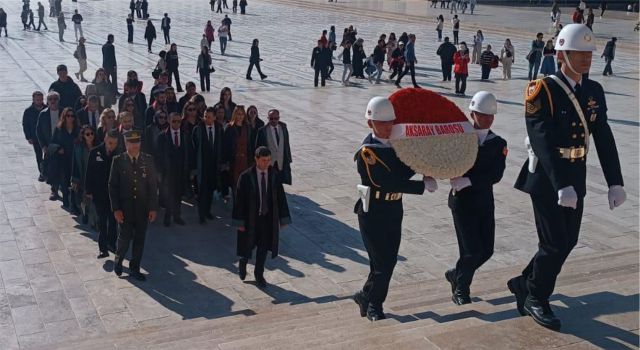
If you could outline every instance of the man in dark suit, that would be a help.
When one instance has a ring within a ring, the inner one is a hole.
[[[44,102],[44,94],[40,91],[35,91],[32,95],[32,104],[24,111],[22,123],[24,135],[26,139],[33,148],[35,154],[39,172],[38,180],[42,183],[45,179],[43,174],[42,161],[42,149],[37,139],[36,130],[39,114],[46,106]]]
[[[170,44],[170,37],[171,19],[166,12],[163,17],[161,23],[161,28],[163,32],[164,36],[165,44]]]
[[[90,125],[96,131],[100,120],[101,108],[99,104],[99,97],[94,95],[88,96],[87,106],[75,112],[78,119],[80,125]]]
[[[181,217],[181,203],[182,197],[189,182],[190,170],[188,161],[192,151],[192,141],[189,134],[181,129],[182,120],[180,114],[176,113],[171,113],[169,117],[170,127],[158,136],[157,145],[158,149],[156,162],[160,176],[162,201],[165,207],[165,212],[163,224],[167,227],[170,226],[172,216],[174,222],[179,225],[185,225],[184,221]]]
[[[216,188],[218,183],[223,141],[223,129],[222,125],[216,122],[216,108],[223,108],[217,105],[216,107],[210,107],[206,110],[203,123],[196,126],[193,132],[193,142],[196,161],[196,165],[198,184],[198,204],[199,222],[204,225],[207,219],[213,220],[214,216],[211,213],[211,208],[213,197],[213,193]]]
[[[48,149],[53,133],[61,112],[59,107],[60,95],[54,91],[50,91],[47,95],[47,101],[48,107],[42,110],[38,116],[36,127],[36,137],[44,153],[43,157],[42,166],[44,177],[47,178],[49,170],[50,156]],[[53,184],[51,186],[51,194],[49,199],[53,201],[60,199],[57,186]]]
[[[117,64],[115,52],[115,48],[113,44],[114,40],[114,34],[108,34],[107,42],[102,46],[103,61],[102,65],[107,74],[110,78],[113,87],[115,91],[116,97],[119,97],[120,95],[118,91],[117,76]]]
[[[613,70],[612,72],[611,64],[615,57],[615,51],[617,39],[616,37],[612,37],[612,39],[606,43],[606,45],[602,54],[601,57],[605,59],[606,63],[603,73],[604,76],[609,75],[613,75]]]
[[[125,133],[126,152],[114,157],[109,178],[109,192],[111,207],[115,218],[119,225],[114,271],[117,276],[121,276],[123,269],[122,262],[132,241],[132,255],[129,265],[129,275],[141,281],[147,280],[145,276],[140,272],[140,264],[143,252],[146,233],[148,223],[154,221],[156,217],[157,199],[157,180],[153,157],[140,152],[141,135],[139,131],[134,130]]]
[[[115,251],[117,235],[117,224],[114,216],[111,211],[109,200],[108,182],[113,159],[117,154],[118,138],[119,134],[117,130],[109,130],[104,138],[104,142],[90,151],[88,159],[85,180],[86,178],[85,190],[86,196],[90,198],[95,206],[97,215],[98,225],[98,235],[99,253],[98,258],[104,258],[109,256],[108,250]]]
[[[291,169],[290,166],[292,159],[289,141],[289,135],[286,124],[280,121],[280,115],[278,109],[271,109],[268,113],[269,122],[258,131],[256,142],[256,148],[260,146],[266,146],[271,152],[271,166],[277,169],[281,183],[291,185],[292,183]]]
[[[238,227],[237,244],[237,253],[240,257],[239,268],[239,276],[243,281],[246,277],[246,267],[254,248],[257,248],[254,274],[258,287],[262,288],[266,287],[266,281],[264,277],[264,267],[268,251],[272,252],[272,259],[278,256],[279,231],[291,222],[290,215],[285,193],[282,184],[278,179],[277,170],[270,166],[271,160],[271,153],[268,148],[263,146],[257,148],[255,152],[255,165],[243,172],[238,180],[232,217],[234,226]]]

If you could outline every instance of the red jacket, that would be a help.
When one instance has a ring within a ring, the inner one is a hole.
[[[470,60],[469,56],[467,55],[464,56],[460,54],[460,52],[459,51],[454,54],[453,58],[454,62],[454,73],[459,74],[467,74],[468,76],[468,64]]]

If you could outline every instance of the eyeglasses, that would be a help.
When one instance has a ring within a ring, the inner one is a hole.
[[[94,136],[94,133],[92,132],[88,132],[90,133],[85,133],[85,135],[83,136],[89,137],[90,136]]]

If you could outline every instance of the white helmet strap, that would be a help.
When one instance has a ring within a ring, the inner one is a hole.
[[[564,59],[563,64],[566,64],[569,70],[573,73],[577,75],[582,75],[582,74],[577,72],[573,67],[570,62],[568,51],[563,51],[562,50]]]

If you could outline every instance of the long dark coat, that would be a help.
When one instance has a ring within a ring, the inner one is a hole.
[[[292,180],[291,169],[290,165],[292,161],[291,151],[289,141],[289,135],[286,124],[282,122],[279,122],[282,132],[283,141],[284,149],[284,154],[282,168],[280,172],[282,182],[285,184],[292,185]],[[259,129],[256,141],[256,149],[261,146],[268,147],[268,138],[272,137],[269,129],[267,129],[271,126],[267,124]]]
[[[223,126],[216,122],[214,124],[214,142],[213,149],[208,141],[208,127],[203,123],[195,127],[193,131],[193,144],[195,156],[195,161],[197,173],[198,185],[202,186],[204,182],[211,182],[215,188],[217,182],[222,160],[223,130]]]
[[[256,167],[252,166],[241,174],[237,185],[232,216],[233,225],[237,227],[244,226],[246,231],[237,233],[237,256],[250,257],[253,249],[256,245],[255,226],[259,208],[259,191]],[[271,205],[268,215],[271,215],[272,229],[272,240],[270,250],[273,258],[278,257],[279,237],[280,226],[292,223],[286,197],[282,183],[278,179],[277,170],[269,166],[268,177],[268,195]]]

